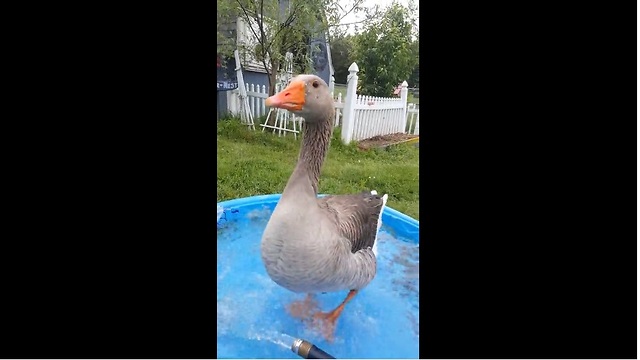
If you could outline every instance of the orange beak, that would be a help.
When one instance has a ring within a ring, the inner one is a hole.
[[[280,92],[266,99],[265,106],[280,108],[292,111],[298,111],[302,109],[305,103],[305,98],[306,84],[302,81],[292,81],[287,87]]]

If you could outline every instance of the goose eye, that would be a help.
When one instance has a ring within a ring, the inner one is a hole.
[[[320,85],[319,84],[317,81],[314,81],[312,84],[313,87],[316,88]]]

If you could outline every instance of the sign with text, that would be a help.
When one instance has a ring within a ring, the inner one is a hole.
[[[238,85],[238,82],[222,81],[218,81],[217,84],[217,90],[220,91],[224,91],[233,90],[237,89]]]

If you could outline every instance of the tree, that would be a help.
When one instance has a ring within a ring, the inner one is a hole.
[[[346,84],[347,80],[346,80],[349,73],[348,68],[356,59],[354,39],[353,35],[338,34],[330,37],[330,47],[334,70],[334,75],[336,83]]]
[[[419,35],[416,35],[416,39],[412,44],[412,51],[414,55],[418,60],[414,66],[414,67],[407,81],[408,81],[409,87],[418,88],[419,86]]]
[[[401,82],[408,79],[419,60],[412,46],[413,41],[414,25],[412,3],[407,8],[394,0],[386,9],[381,17],[370,19],[365,26],[365,30],[356,36],[356,56],[359,72],[361,91],[367,95],[388,97]]]
[[[311,37],[326,33],[330,27],[337,25],[347,13],[361,11],[363,0],[217,0],[218,10],[217,16],[218,26],[218,52],[228,56],[237,48],[243,57],[259,61],[269,76],[269,95],[275,94],[276,76],[285,57],[287,52],[294,53],[295,72],[310,72],[310,56],[309,41]],[[235,43],[235,37],[225,33],[225,24],[233,24],[239,16],[246,25],[251,39],[250,43]]]

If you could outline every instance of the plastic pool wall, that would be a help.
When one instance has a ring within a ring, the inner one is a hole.
[[[418,304],[419,222],[387,206],[382,216],[383,226],[379,235],[378,272],[375,279],[348,304],[337,323],[334,342],[329,343],[315,330],[300,320],[292,317],[287,311],[287,305],[294,301],[303,299],[306,294],[296,294],[278,286],[266,274],[260,256],[260,238],[272,211],[281,196],[277,194],[236,199],[219,203],[223,211],[218,214],[217,275],[217,328],[218,358],[300,358],[289,350],[293,338],[303,338],[338,358],[418,358],[419,333],[418,329],[419,309]],[[327,311],[338,305],[346,295],[347,291],[315,295],[320,310]]]

